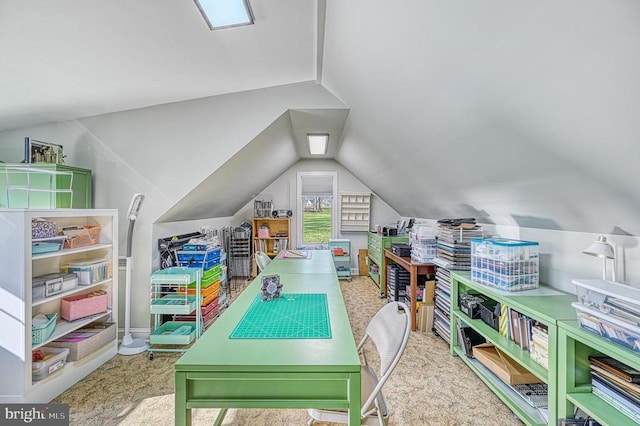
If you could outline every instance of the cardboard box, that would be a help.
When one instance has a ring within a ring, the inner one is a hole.
[[[484,343],[473,347],[473,356],[481,363],[488,368],[507,384],[542,383],[542,381],[490,343]]]
[[[417,326],[418,330],[424,333],[430,333],[432,332],[434,317],[434,304],[420,303],[418,309]]]

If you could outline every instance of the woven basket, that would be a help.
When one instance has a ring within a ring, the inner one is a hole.
[[[55,329],[57,314],[56,313],[52,314],[47,314],[48,322],[42,325],[32,325],[32,344],[35,345],[39,344],[47,340],[53,333]]]
[[[70,249],[84,247],[94,245],[98,243],[101,230],[101,226],[88,226],[79,233],[73,236],[67,238],[64,243],[64,249]]]

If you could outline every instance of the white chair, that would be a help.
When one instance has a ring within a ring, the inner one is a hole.
[[[382,393],[382,388],[400,359],[407,345],[411,325],[408,306],[401,302],[390,302],[377,312],[368,324],[365,335],[357,347],[363,361],[361,373],[361,425],[377,424],[384,426],[388,423],[389,412]],[[309,426],[316,420],[320,421],[342,423],[348,423],[348,411],[339,410],[309,409],[308,413],[311,418],[308,423]],[[364,346],[369,339],[374,343],[380,358],[379,377],[368,363]]]
[[[261,251],[256,251],[255,254],[256,263],[258,268],[258,272],[262,272],[272,260],[267,254]]]

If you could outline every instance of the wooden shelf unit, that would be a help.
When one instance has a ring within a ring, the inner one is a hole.
[[[284,250],[291,248],[290,218],[275,218],[257,217],[253,219],[252,228],[252,236],[254,253],[258,251],[262,251],[272,258]],[[254,258],[252,261],[252,275],[257,276],[257,266]],[[261,232],[261,228],[268,230],[268,236]]]

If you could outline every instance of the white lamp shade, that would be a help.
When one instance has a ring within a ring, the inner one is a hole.
[[[593,243],[582,253],[604,259],[613,259],[615,258],[613,246],[606,241],[606,237],[600,235],[597,240]]]

